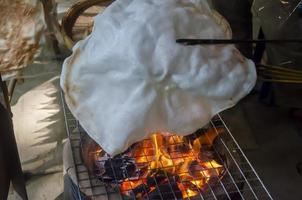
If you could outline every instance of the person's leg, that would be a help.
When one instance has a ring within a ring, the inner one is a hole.
[[[0,101],[0,199],[7,199],[8,192],[10,184],[10,175],[8,167],[8,160],[6,155],[7,153],[6,149],[4,148],[5,146],[5,142],[6,142],[5,138],[4,138],[7,133],[8,135],[8,130],[7,125],[3,126],[1,125],[5,125],[2,123],[7,121],[7,113],[4,107]],[[0,91],[1,93],[1,89],[0,87]]]
[[[19,156],[16,141],[14,134],[13,127],[10,114],[8,110],[0,103],[0,142],[2,154],[2,158],[4,161],[6,168],[6,172],[7,172],[6,176],[10,176],[9,177],[12,183],[12,185],[14,189],[19,195],[23,200],[28,199],[27,195],[25,182],[24,177],[22,170]]]
[[[6,163],[3,150],[1,147],[3,146],[0,144],[1,145],[0,148],[0,199],[5,199],[7,198],[10,182],[9,176],[8,173],[6,166]]]
[[[225,17],[230,24],[233,32],[233,38],[240,39],[252,39],[253,37],[253,28],[251,8],[252,4],[252,0],[227,0],[229,1],[221,0],[211,0],[214,9],[218,11],[221,15]],[[246,57],[251,58],[252,58],[252,44],[240,44],[236,46]]]

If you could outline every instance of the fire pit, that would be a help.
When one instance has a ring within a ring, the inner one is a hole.
[[[141,199],[200,199],[207,200],[214,199],[219,200],[236,199],[272,199],[262,182],[253,168],[234,139],[223,121],[219,115],[214,118],[208,126],[198,130],[194,133],[188,136],[183,137],[174,135],[170,133],[156,133],[149,138],[133,145],[125,153],[111,157],[102,150],[85,132],[71,114],[63,101],[64,111],[67,129],[71,145],[71,149],[75,166],[74,168],[78,186],[78,192],[84,194],[90,199],[103,200],[120,199],[124,200]]]
[[[207,193],[224,179],[224,175],[231,162],[229,162],[230,158],[226,157],[226,153],[215,147],[220,145],[218,136],[223,134],[224,130],[220,128],[216,130],[209,127],[209,129],[201,129],[189,136],[184,137],[175,135],[168,133],[156,133],[150,138],[133,145],[128,151],[115,157],[111,157],[107,154],[91,139],[86,134],[82,140],[82,158],[90,173],[94,174],[103,182],[113,187],[118,186],[118,188],[125,199],[161,199],[161,197],[165,199],[184,199],[199,196],[202,192],[203,196]],[[217,195],[224,195],[222,191],[215,191]],[[238,187],[242,187],[241,183]],[[236,190],[235,185],[233,189]],[[220,153],[216,149],[221,151]]]

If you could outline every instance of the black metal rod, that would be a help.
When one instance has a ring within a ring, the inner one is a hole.
[[[279,39],[270,40],[260,39],[254,40],[228,39],[177,39],[176,42],[185,45],[190,45],[188,46],[195,45],[205,45],[224,44],[248,44],[253,43],[257,44],[262,43],[272,43],[276,44],[291,43],[302,43],[302,40],[300,39],[283,39],[277,40]]]
[[[11,108],[10,105],[9,96],[8,89],[6,83],[2,80],[1,73],[0,74],[0,91],[2,91],[5,105],[6,109],[8,110],[10,115],[12,116]]]

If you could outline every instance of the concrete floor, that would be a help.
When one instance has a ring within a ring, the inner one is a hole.
[[[234,108],[223,113],[223,115],[235,138],[236,138],[254,167],[259,174],[267,188],[275,199],[286,200],[302,200],[302,193],[301,189],[302,185],[302,175],[298,173],[297,164],[302,162],[302,134],[301,126],[297,126],[297,123],[302,124],[302,121],[298,122],[290,117],[288,108],[266,106],[258,101],[256,94],[248,97],[241,102]]]
[[[65,125],[61,108],[61,100],[59,91],[59,77],[61,64],[54,59],[54,55],[43,46],[41,55],[34,63],[23,71],[24,83],[17,84],[12,101],[12,105],[13,119],[16,138],[18,144],[18,148],[23,169],[26,175],[28,196],[30,200],[53,200],[60,196],[63,191],[63,178],[62,155],[63,143],[66,137]],[[18,199],[18,196],[11,190],[9,199]]]

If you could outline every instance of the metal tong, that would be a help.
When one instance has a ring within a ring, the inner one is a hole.
[[[268,43],[278,44],[291,43],[302,43],[302,40],[300,39],[279,39],[269,40],[261,39],[251,40],[233,39],[177,39],[176,42],[177,43],[190,46],[197,45],[206,45],[225,44],[259,44]]]
[[[298,70],[286,68],[285,67],[268,65],[260,64],[256,64],[258,77],[260,80],[268,82],[283,83],[298,84],[302,84],[302,70]],[[302,43],[302,40],[296,39],[291,39],[287,40],[283,39],[277,40],[268,40],[262,39],[252,40],[230,39],[177,39],[176,41],[177,43],[189,46],[198,45],[205,45],[228,44],[263,44],[269,43],[278,44],[291,43],[295,43],[299,44]]]

